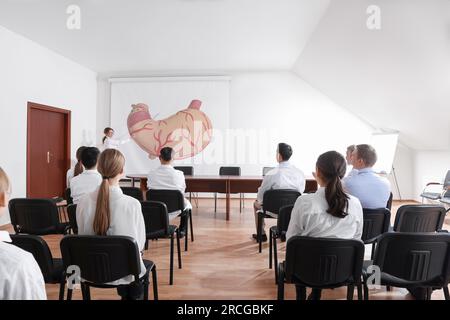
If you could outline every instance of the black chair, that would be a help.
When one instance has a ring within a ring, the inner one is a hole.
[[[123,287],[128,285],[113,285],[108,283],[113,282],[130,275],[134,276],[134,282],[129,285],[144,283],[144,300],[148,300],[149,278],[149,272],[152,272],[154,299],[158,300],[156,265],[151,261],[147,260],[143,260],[146,268],[146,272],[144,276],[140,277],[141,269],[141,258],[137,243],[133,238],[126,236],[105,236],[69,235],[62,238],[60,244],[64,268],[65,271],[70,266],[78,266],[81,272],[80,277],[82,278],[81,287],[84,300],[90,300],[90,287],[101,288],[116,288]],[[73,288],[68,287],[67,299],[71,301]],[[71,276],[65,272],[64,277]]]
[[[139,201],[143,201],[143,194],[140,188],[134,187],[121,187],[123,194],[127,195],[136,199]]]
[[[277,219],[277,225],[271,227],[269,231],[270,233],[269,256],[269,268],[272,269],[272,250],[275,268],[274,266],[275,274],[275,282],[277,282],[278,276],[278,271],[277,267],[278,263],[277,246],[277,242],[276,244],[277,239],[281,239],[281,241],[285,241],[286,237],[286,233],[289,225],[292,210],[294,206],[292,205],[288,205],[280,208]]]
[[[71,196],[71,190],[70,188],[66,188],[64,194],[64,199],[66,200],[67,204],[68,205],[73,204],[73,198]]]
[[[363,209],[363,231],[361,239],[365,244],[372,244],[372,249],[371,258],[373,259],[374,252],[376,243],[378,238],[383,234],[389,231],[391,214],[389,209],[385,208],[381,208],[379,209]]]
[[[347,286],[347,299],[352,301],[355,285],[358,290],[358,299],[362,299],[362,289],[361,276],[364,254],[364,245],[362,241],[331,238],[315,238],[309,237],[295,236],[287,241],[286,250],[286,260],[278,265],[278,300],[284,300],[284,283],[292,283],[302,287],[309,287],[315,289],[329,289],[343,286]]]
[[[220,167],[219,170],[219,175],[222,176],[240,176],[241,174],[241,168],[239,167],[234,167],[226,166],[224,167]],[[239,202],[240,208],[240,212],[242,212],[242,209],[244,205],[243,195],[244,194],[240,193],[240,199],[239,197],[240,204]],[[215,204],[215,212],[217,212],[217,193],[214,194]]]
[[[158,201],[163,203],[167,206],[167,210],[170,214],[172,212],[181,211],[180,216],[182,220],[185,219],[185,230],[182,229],[180,224],[180,236],[182,237],[184,232],[186,237],[185,242],[185,251],[189,250],[188,249],[188,233],[189,229],[188,225],[190,222],[191,239],[192,243],[194,240],[193,229],[192,214],[192,210],[188,209],[184,210],[184,197],[182,193],[178,190],[157,190],[151,189],[147,191],[146,196],[147,201]]]
[[[177,226],[169,224],[169,217],[167,207],[164,203],[156,201],[144,201],[146,202],[141,202],[143,215],[146,229],[146,240],[145,249],[148,250],[148,240],[154,240],[162,238],[170,239],[170,275],[169,282],[171,286],[173,283],[173,274],[174,252],[174,235],[176,234],[178,257],[178,266],[180,270],[182,267],[180,241],[180,233]]]
[[[393,194],[391,191],[390,196],[386,205],[386,208],[390,210],[391,212],[392,208],[393,198]]]
[[[59,300],[64,300],[65,281],[62,259],[54,259],[46,242],[41,237],[33,235],[21,235],[10,235],[12,240],[12,244],[32,254],[34,258],[39,266],[44,278],[45,283],[54,284],[60,284]]]
[[[275,189],[273,190],[269,190],[264,193],[263,198],[262,210],[258,211],[257,237],[259,243],[259,253],[263,252],[262,251],[262,223],[264,218],[278,218],[268,214],[268,212],[272,213],[277,215],[282,207],[289,205],[293,205],[297,199],[301,194],[297,190],[283,189]]]
[[[67,234],[70,228],[69,223],[60,223],[59,212],[56,203],[50,199],[33,199],[17,198],[11,200],[9,203],[9,210],[12,224],[16,233],[22,233],[38,235],[57,234]]]
[[[404,205],[399,208],[396,214],[393,230],[397,232],[436,232],[441,230],[444,222],[446,211],[444,207],[436,205]]]
[[[76,204],[72,204],[67,207],[67,209],[69,220],[69,224],[73,234],[78,234],[78,227],[76,217],[76,210],[77,206]]]
[[[448,286],[450,279],[450,234],[446,233],[396,233],[391,232],[383,235],[379,238],[373,261],[365,261],[363,273],[364,283],[364,299],[368,300],[368,280],[371,275],[367,270],[370,265],[378,266],[380,270],[380,284],[382,285],[412,289],[413,288],[426,288],[426,299],[430,299],[432,288],[443,288],[446,300],[450,300]]]
[[[192,166],[174,166],[174,169],[181,171],[182,171],[185,176],[193,176],[194,174],[194,167]],[[194,200],[196,204],[196,207],[198,207],[198,195],[195,195]],[[189,192],[189,201],[192,202],[192,192]]]
[[[441,199],[444,193],[447,193],[447,191],[450,186],[450,170],[448,170],[444,179],[444,183],[435,182],[431,182],[427,183],[420,196],[422,197],[422,202],[423,204],[425,198],[431,200],[436,201]],[[431,192],[427,190],[429,186],[433,186],[432,185],[442,186],[442,191],[438,192]]]

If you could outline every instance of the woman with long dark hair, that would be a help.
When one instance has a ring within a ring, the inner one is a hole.
[[[74,167],[68,170],[66,176],[66,184],[69,189],[70,186],[70,182],[72,178],[77,176],[81,174],[84,170],[84,168],[81,161],[82,153],[86,147],[82,146],[77,149],[76,154],[76,159],[77,161]]]

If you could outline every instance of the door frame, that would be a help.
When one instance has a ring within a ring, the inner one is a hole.
[[[30,183],[31,177],[31,163],[30,159],[31,149],[31,113],[32,109],[37,110],[59,113],[64,115],[65,126],[64,124],[65,131],[64,133],[66,138],[65,145],[66,171],[70,168],[71,163],[71,111],[46,105],[36,103],[28,101],[27,104],[27,153],[26,160],[27,164],[26,185],[26,193],[29,198],[31,191],[31,187]]]

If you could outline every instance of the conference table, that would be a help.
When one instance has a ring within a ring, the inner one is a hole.
[[[238,176],[204,175],[199,175],[191,176],[185,175],[186,187],[186,193],[197,193],[201,192],[216,193],[224,193],[226,196],[226,220],[230,220],[230,195],[234,193],[256,193],[263,180],[263,176]],[[140,189],[142,190],[145,200],[146,198],[147,184],[147,174],[128,174],[127,176],[132,182],[133,187],[138,180],[140,183]],[[318,187],[316,180],[312,178],[306,178],[305,193],[311,193],[316,191]]]

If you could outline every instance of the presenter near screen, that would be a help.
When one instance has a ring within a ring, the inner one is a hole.
[[[117,139],[113,138],[115,133],[113,128],[107,126],[104,130],[104,136],[102,140],[104,149],[118,149],[118,147],[122,144],[126,143],[129,141],[129,137],[124,139]]]

